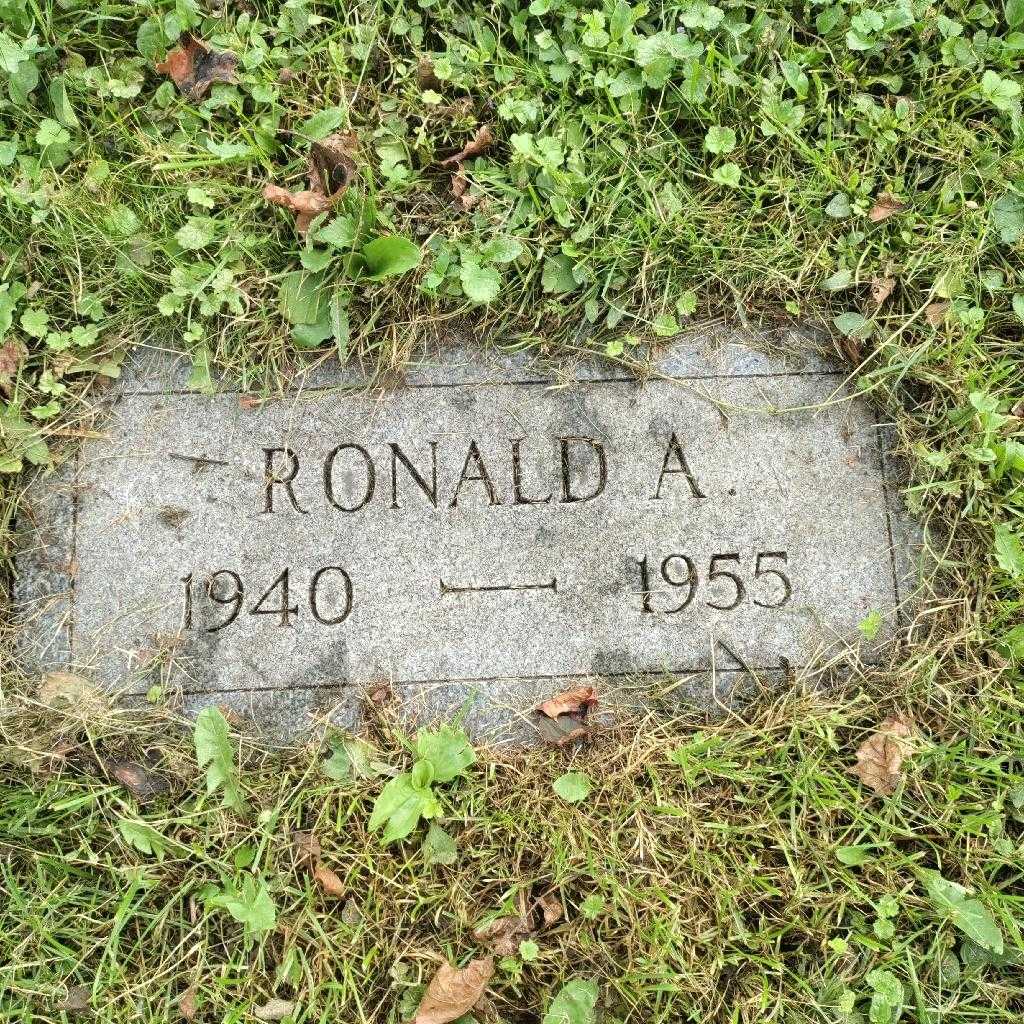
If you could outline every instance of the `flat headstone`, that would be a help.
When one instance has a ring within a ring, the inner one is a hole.
[[[669,679],[681,697],[723,699],[743,679],[783,678],[852,650],[869,663],[892,636],[913,579],[910,534],[896,497],[882,430],[869,404],[849,394],[843,371],[818,356],[788,357],[764,345],[719,335],[686,341],[644,362],[637,377],[614,365],[584,360],[556,365],[451,346],[416,360],[397,386],[370,387],[358,369],[324,361],[295,376],[281,396],[259,401],[231,389],[211,397],[190,393],[180,359],[145,352],[100,404],[94,432],[70,463],[36,481],[25,504],[16,596],[24,627],[23,656],[37,669],[69,666],[136,700],[158,683],[191,710],[213,703],[231,706],[275,736],[295,736],[318,718],[355,726],[365,694],[387,683],[402,714],[417,720],[465,713],[474,733],[492,738],[525,735],[533,705],[562,689],[592,682],[639,700]],[[877,632],[858,626],[878,618]]]

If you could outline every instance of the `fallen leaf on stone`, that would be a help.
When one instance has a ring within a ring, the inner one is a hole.
[[[154,65],[157,72],[169,76],[182,93],[191,99],[197,100],[203,97],[214,82],[232,83],[236,81],[237,56],[233,53],[214,50],[190,33],[185,32],[180,38],[180,46],[168,53],[166,60]]]
[[[23,345],[14,338],[0,346],[0,391],[7,395],[11,394],[11,383],[18,369],[26,357],[27,351]]]
[[[472,931],[474,939],[489,948],[498,956],[512,956],[517,952],[520,941],[531,935],[534,931],[531,917],[517,915],[498,918]]]
[[[870,786],[878,795],[891,795],[897,787],[901,778],[901,771],[904,760],[912,751],[913,747],[909,740],[912,733],[911,723],[898,715],[883,720],[877,731],[861,744],[856,753],[857,764],[851,769],[865,785]]]
[[[332,135],[310,146],[307,170],[309,189],[291,192],[270,182],[264,187],[263,196],[267,201],[284,207],[296,214],[296,230],[301,234],[305,234],[316,217],[328,211],[356,174],[357,168],[354,156],[357,148],[357,140],[353,133]]]
[[[949,301],[937,301],[928,305],[924,311],[926,319],[931,326],[936,327],[940,326],[943,322],[950,305]]]
[[[593,687],[581,687],[562,693],[544,702],[535,709],[538,730],[544,742],[562,746],[588,735],[589,731],[586,721],[588,714],[599,703]]]
[[[553,893],[549,893],[538,899],[537,906],[541,909],[543,917],[543,927],[550,927],[559,922],[564,917],[564,906],[558,897]]]
[[[895,278],[889,277],[879,278],[875,277],[871,283],[871,295],[872,299],[876,305],[881,305],[892,294],[896,283]]]
[[[100,700],[99,690],[88,680],[73,673],[62,671],[54,671],[45,674],[39,688],[38,699],[45,705],[54,705],[60,703],[79,705],[83,703],[94,704]]]
[[[181,996],[178,1003],[179,1014],[186,1020],[191,1021],[195,1019],[197,1012],[196,996],[197,994],[195,986],[190,986]]]
[[[296,1005],[294,1002],[272,997],[264,1005],[253,1008],[253,1014],[257,1020],[269,1022],[279,1021],[293,1013]]]
[[[869,220],[875,223],[882,221],[906,208],[906,204],[887,193],[881,193],[868,213]]]
[[[536,710],[541,714],[553,719],[565,714],[585,714],[597,705],[598,701],[594,687],[588,686],[567,691],[547,700],[538,706]]]
[[[430,983],[417,1011],[413,1024],[448,1024],[469,1012],[481,998],[494,970],[493,957],[472,959],[465,968],[454,968],[447,964],[442,965]]]
[[[57,1004],[57,1008],[65,1011],[78,1012],[87,1010],[89,1006],[89,1001],[90,991],[89,987],[82,985],[72,985],[68,987],[66,996]]]
[[[493,134],[489,126],[484,125],[477,130],[472,140],[457,153],[441,161],[439,166],[458,166],[465,160],[482,154],[488,150],[493,143]]]
[[[340,877],[331,869],[325,865],[319,863],[312,874],[325,894],[332,897],[339,898],[345,894],[345,886]]]

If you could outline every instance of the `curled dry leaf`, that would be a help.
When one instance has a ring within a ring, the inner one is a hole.
[[[889,795],[894,792],[901,778],[901,771],[904,760],[913,750],[909,737],[912,733],[912,723],[898,715],[883,720],[877,731],[861,744],[856,753],[857,764],[851,769],[865,785],[870,786],[878,795]]]
[[[536,709],[538,713],[552,719],[565,714],[586,714],[598,704],[595,687],[587,686],[566,691],[542,703]]]
[[[470,142],[459,152],[441,161],[439,166],[454,166],[455,170],[451,183],[452,194],[466,211],[473,209],[480,202],[480,197],[468,194],[469,180],[462,166],[464,160],[484,153],[493,144],[493,134],[489,126],[484,125],[479,128]]]
[[[939,327],[943,322],[950,305],[949,301],[937,301],[929,304],[924,311],[926,319],[931,326],[935,327]]]
[[[253,1015],[257,1020],[269,1022],[279,1021],[294,1013],[296,1006],[294,1002],[272,997],[264,1004],[253,1009]]]
[[[442,965],[430,983],[417,1011],[413,1024],[448,1024],[469,1012],[481,998],[494,970],[493,957],[472,959],[465,968],[454,968],[447,964]]]
[[[887,193],[881,193],[868,213],[870,222],[877,223],[882,221],[906,208],[906,204]]]
[[[488,150],[493,143],[493,134],[489,126],[483,125],[476,132],[472,140],[457,153],[441,161],[439,166],[458,166],[465,160],[482,154]]]
[[[314,877],[320,886],[325,895],[335,898],[339,898],[345,895],[345,886],[340,877],[331,869],[320,862],[313,871]]]
[[[203,97],[214,82],[232,83],[236,81],[237,56],[231,52],[214,50],[190,33],[186,32],[180,38],[180,46],[169,52],[165,60],[155,65],[156,72],[169,76],[182,93],[191,99],[197,100]]]
[[[871,281],[871,296],[874,303],[879,306],[892,294],[896,283],[895,278],[892,277],[876,278]]]
[[[531,917],[517,915],[498,918],[474,930],[473,935],[474,939],[489,948],[498,956],[511,956],[516,953],[520,942],[534,932]]]
[[[316,217],[328,211],[351,182],[357,171],[355,156],[358,144],[354,133],[333,134],[322,141],[313,143],[310,148],[307,171],[309,182],[309,189],[292,192],[270,182],[264,187],[263,196],[267,201],[291,210],[296,216],[296,230],[301,234],[305,234]]]

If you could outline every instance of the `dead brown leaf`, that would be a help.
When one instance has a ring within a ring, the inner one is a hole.
[[[94,704],[101,700],[99,690],[91,682],[73,673],[62,671],[53,671],[45,674],[38,690],[38,700],[45,705],[52,705],[63,703],[80,707],[84,704]]]
[[[474,930],[473,935],[474,939],[489,948],[498,956],[511,956],[516,953],[520,942],[534,932],[532,917],[517,915],[498,918]]]
[[[562,919],[564,915],[564,907],[562,903],[554,893],[549,893],[537,899],[537,906],[541,909],[543,917],[543,927],[551,927]]]
[[[562,746],[588,735],[589,731],[586,721],[588,714],[598,703],[595,689],[591,687],[581,687],[562,693],[544,702],[535,709],[537,728],[544,742]]]
[[[567,691],[545,701],[535,709],[539,713],[553,719],[565,714],[586,714],[598,704],[595,687],[588,686]]]
[[[80,985],[69,985],[66,996],[57,1004],[57,1009],[73,1012],[79,1012],[89,1009],[89,1004],[90,990],[88,986]]]
[[[441,161],[439,166],[458,166],[465,160],[482,154],[488,150],[494,141],[493,134],[489,126],[483,125],[476,132],[472,140],[457,153]]]
[[[237,56],[231,52],[214,50],[190,33],[186,32],[179,39],[180,46],[168,53],[166,60],[156,63],[155,68],[157,72],[169,76],[182,93],[193,100],[201,99],[209,90],[214,82],[232,83],[236,81]]]
[[[21,343],[14,338],[0,346],[0,392],[10,396],[12,381],[17,372],[27,355],[27,351]]]
[[[899,212],[906,208],[906,204],[888,193],[881,193],[870,210],[868,215],[871,222],[878,223]]]
[[[297,864],[304,867],[316,866],[319,862],[321,853],[321,845],[315,834],[311,831],[301,831],[295,833],[292,839],[293,847]]]
[[[422,56],[419,60],[417,68],[417,83],[421,90],[432,90],[440,93],[443,89],[443,84],[437,76],[435,72],[433,63],[428,56]]]
[[[892,293],[895,287],[896,281],[894,277],[885,277],[881,278],[875,277],[871,283],[871,297],[875,304],[881,306]]]
[[[182,995],[179,1000],[178,1005],[179,1013],[185,1020],[190,1021],[194,1020],[197,1015],[196,993],[196,988],[193,984]]]
[[[929,304],[924,311],[926,319],[931,326],[935,327],[939,327],[943,322],[950,305],[949,301],[937,301]]]
[[[472,959],[465,968],[455,968],[447,964],[442,965],[430,983],[417,1011],[413,1024],[448,1024],[470,1011],[482,996],[494,970],[493,956]]]
[[[139,763],[138,762],[111,762],[106,765],[107,769],[116,780],[128,789],[140,800],[148,800],[166,792],[170,789],[168,782],[159,775]]]
[[[307,170],[309,189],[292,192],[272,183],[265,185],[263,195],[268,202],[285,207],[296,214],[296,230],[301,234],[305,234],[316,217],[328,211],[351,182],[357,171],[355,156],[358,145],[354,132],[332,135],[310,146]]]
[[[851,769],[865,785],[870,786],[877,794],[887,796],[894,792],[901,778],[901,771],[904,760],[912,751],[913,747],[909,740],[912,733],[912,723],[899,714],[888,718],[880,724],[877,731],[861,744],[856,753],[857,764]]]
[[[276,1022],[291,1014],[295,1011],[296,1005],[293,1001],[289,1001],[277,998],[271,998],[264,1004],[253,1009],[253,1015],[258,1020],[268,1022]]]
[[[316,867],[313,873],[314,877],[326,895],[335,898],[339,898],[345,895],[345,886],[340,877],[331,869],[320,862]]]
[[[457,199],[464,210],[469,211],[478,205],[482,197],[478,195],[472,195],[468,193],[469,179],[461,165],[452,178],[451,187],[453,196]]]

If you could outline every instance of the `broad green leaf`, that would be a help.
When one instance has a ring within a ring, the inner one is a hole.
[[[494,300],[500,292],[501,280],[501,274],[494,268],[463,260],[460,269],[460,282],[464,292],[471,301],[479,303],[488,303]]]
[[[1024,544],[1022,544],[1021,535],[1000,523],[994,527],[994,550],[997,563],[1001,569],[1015,579],[1024,578]]]
[[[332,745],[333,755],[322,763],[322,769],[327,776],[337,781],[341,781],[349,778],[358,779],[370,778],[380,773],[381,765],[375,759],[377,751],[373,744],[363,738],[352,736],[345,736]]]
[[[871,846],[863,845],[858,846],[850,846],[838,847],[836,850],[836,858],[843,864],[847,866],[857,866],[871,862],[874,858]]]
[[[593,1024],[596,1020],[596,1007],[598,992],[596,980],[574,979],[566,984],[554,998],[543,1018],[542,1024]]]
[[[457,846],[452,836],[444,829],[435,823],[432,823],[423,842],[422,849],[426,865],[439,865],[450,866],[456,863],[458,856]]]
[[[731,152],[737,146],[737,139],[735,131],[730,128],[717,125],[709,128],[706,134],[704,144],[706,149],[713,154],[719,154]]]
[[[243,879],[241,887],[230,884],[221,892],[213,896],[209,901],[210,905],[224,909],[238,922],[243,925],[247,936],[257,935],[273,929],[276,924],[276,908],[264,881],[247,874]]]
[[[282,278],[279,285],[278,296],[281,312],[288,321],[296,325],[315,324],[321,321],[326,303],[326,296],[322,287],[322,278],[318,275],[300,271],[293,271]]]
[[[383,830],[382,842],[386,845],[410,835],[422,816],[432,816],[437,804],[429,790],[419,789],[415,787],[410,773],[403,773],[386,783],[375,802],[369,824],[370,831]]]
[[[738,188],[741,183],[742,173],[739,165],[733,162],[728,162],[713,169],[712,174],[712,179],[718,183],[733,188]]]
[[[207,395],[214,395],[216,388],[211,374],[210,359],[210,353],[207,346],[202,345],[194,353],[192,359],[192,369],[188,381],[188,389]]]
[[[217,229],[216,221],[209,217],[203,216],[193,216],[176,232],[175,238],[180,246],[186,250],[193,251],[205,248],[216,238]]]
[[[356,239],[357,227],[354,217],[347,215],[341,215],[335,217],[327,224],[318,230],[315,237],[317,241],[337,249],[348,249]]]
[[[234,752],[230,738],[228,723],[223,714],[215,705],[202,710],[197,716],[194,729],[194,742],[197,760],[200,768],[206,767],[207,793],[212,794],[219,789],[223,790],[223,802],[226,807],[241,811],[245,805],[240,789],[234,759]]]
[[[843,334],[849,337],[863,338],[870,335],[872,328],[870,322],[862,315],[854,311],[848,311],[834,317],[833,322],[836,328]]]
[[[579,772],[571,772],[562,775],[554,781],[553,788],[557,795],[568,802],[573,803],[581,801],[587,798],[591,792],[592,786],[590,779],[586,774]]]
[[[1004,946],[1002,932],[994,917],[980,901],[968,896],[968,890],[959,884],[944,878],[936,871],[923,871],[922,876],[934,909],[981,947],[997,954],[1002,954]]]
[[[311,141],[319,141],[325,138],[340,127],[345,122],[345,111],[339,107],[331,107],[316,113],[298,125],[297,134]]]
[[[1024,0],[1004,0],[1005,19],[1008,26],[1012,29],[1018,29],[1024,27]]]
[[[158,860],[162,860],[166,849],[166,841],[164,836],[157,830],[148,824],[140,821],[124,818],[120,818],[117,823],[119,831],[126,842],[140,852],[147,855],[156,856]]]
[[[545,292],[557,294],[564,294],[574,291],[578,286],[573,271],[574,264],[571,258],[561,253],[545,259],[542,274],[542,286]]]
[[[993,205],[991,209],[991,219],[994,226],[1004,244],[1012,245],[1024,238],[1024,197],[1008,192],[1002,195]]]
[[[434,731],[424,730],[417,735],[415,749],[418,757],[429,762],[433,769],[433,781],[442,783],[451,781],[457,777],[465,774],[465,769],[475,763],[476,755],[464,731],[445,725]]]
[[[418,266],[421,258],[421,250],[413,241],[401,235],[391,235],[378,238],[364,245],[361,250],[366,272],[363,277],[373,282],[389,277],[403,274]]]
[[[866,980],[873,991],[869,1012],[870,1024],[895,1024],[901,1014],[904,998],[903,983],[889,971],[877,969],[868,973]]]

